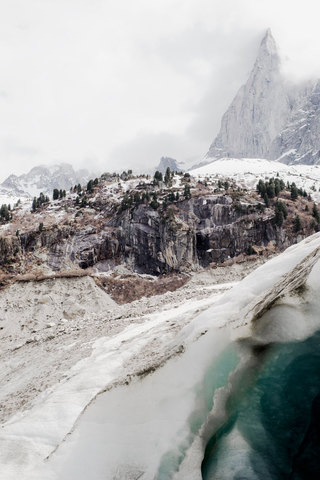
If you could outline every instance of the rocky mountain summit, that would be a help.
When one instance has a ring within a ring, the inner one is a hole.
[[[183,171],[185,170],[181,164],[176,160],[170,157],[161,157],[160,161],[158,165],[154,170],[159,171],[164,175],[168,167],[172,171]]]
[[[241,87],[222,119],[220,131],[211,145],[207,154],[207,159],[217,159],[225,157],[242,158],[263,158],[280,161],[285,163],[316,164],[320,162],[319,82],[311,81],[298,85],[294,85],[281,73],[281,62],[276,43],[269,29],[261,43],[253,69],[246,84]]]
[[[284,83],[280,73],[280,60],[275,42],[269,29],[261,43],[255,64],[246,84],[242,86],[222,119],[220,132],[208,151],[208,157],[247,157],[258,158],[268,156],[271,142],[284,126],[290,111],[290,105]]]

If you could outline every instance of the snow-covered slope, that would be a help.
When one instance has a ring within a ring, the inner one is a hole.
[[[0,478],[14,480],[20,476],[24,479],[50,479],[53,472],[45,466],[42,472],[42,462],[64,439],[86,407],[108,384],[110,389],[118,384],[125,384],[137,375],[141,376],[150,369],[155,369],[171,356],[180,351],[180,346],[175,344],[174,339],[177,333],[198,312],[204,309],[231,287],[232,283],[214,285],[212,276],[201,275],[193,282],[174,294],[170,292],[149,299],[145,298],[127,305],[115,305],[108,295],[98,289],[90,278],[49,280],[40,283],[16,284],[5,291],[0,292],[0,299],[6,310],[1,322],[2,329],[0,338],[2,359],[0,400],[2,428],[0,432]],[[234,266],[230,271],[231,279],[241,275],[241,266]],[[225,268],[221,275],[226,281],[227,275]]]
[[[9,188],[3,187],[0,186],[0,205],[4,204],[8,205],[8,203],[11,207],[15,205],[19,200],[23,203],[28,202],[30,202],[31,198],[30,194],[24,193],[20,193],[15,190]]]
[[[191,170],[189,174],[197,176],[212,175],[218,174],[220,175],[231,176],[241,174],[263,174],[263,173],[276,175],[279,172],[287,172],[291,169],[286,165],[276,162],[259,158],[231,158],[222,158],[216,161],[214,161],[196,169]]]
[[[320,181],[320,165],[288,165],[278,162],[264,159],[238,158],[223,158],[209,163],[202,167],[190,171],[191,175],[201,178],[210,177],[213,179],[229,178],[235,180],[238,185],[251,189],[255,189],[259,179],[265,179],[278,176],[283,180],[290,183],[295,182],[298,187],[306,190],[312,197],[315,201],[320,201],[319,183]]]

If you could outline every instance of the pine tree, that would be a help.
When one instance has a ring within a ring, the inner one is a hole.
[[[281,227],[283,225],[284,219],[283,212],[280,210],[279,209],[276,213],[275,218],[275,222],[277,226]]]
[[[153,195],[152,201],[150,202],[150,206],[154,209],[156,210],[159,206],[159,203],[157,199],[157,195],[155,192]]]
[[[293,224],[294,226],[294,230],[296,233],[300,231],[302,228],[301,220],[299,215],[297,214],[296,213]]]
[[[170,192],[168,196],[168,202],[172,203],[173,202],[175,201],[175,196],[174,192]]]
[[[32,212],[35,212],[37,208],[37,198],[35,197],[33,198],[32,207]]]
[[[167,167],[164,179],[165,184],[168,185],[171,181],[171,172],[169,167]]]
[[[286,207],[285,203],[280,200],[277,200],[275,204],[275,212],[277,212],[277,210],[282,212],[283,214],[284,219],[286,219],[288,215],[287,207]]]
[[[258,193],[259,193],[262,198],[263,198],[266,192],[266,187],[264,181],[260,179],[258,183],[256,188]]]
[[[84,196],[81,201],[81,208],[86,207],[87,205],[87,198],[88,197]]]
[[[88,184],[87,185],[87,191],[90,195],[91,194],[94,192],[94,185],[93,180],[89,180]]]
[[[160,171],[156,171],[154,175],[155,184],[156,182],[157,184],[161,181],[162,183],[163,179],[163,176],[161,172]]]
[[[134,200],[135,205],[139,205],[141,202],[141,197],[139,192],[138,191],[134,193],[133,202]]]
[[[7,205],[5,204],[4,203],[1,207],[0,212],[0,216],[2,221],[9,221],[10,219],[10,213]]]
[[[295,184],[296,183],[292,183],[290,190],[291,199],[294,201],[298,198],[298,190]]]
[[[273,198],[274,198],[276,194],[275,191],[275,186],[273,182],[267,185],[266,191],[268,198],[272,199]]]
[[[190,199],[191,197],[191,192],[190,185],[186,184],[184,188],[184,195],[185,199]]]

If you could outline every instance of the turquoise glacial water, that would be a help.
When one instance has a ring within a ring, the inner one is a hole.
[[[157,474],[157,480],[167,480],[173,477],[178,470],[180,465],[184,459],[187,451],[194,439],[199,433],[200,429],[207,417],[213,406],[213,396],[215,391],[227,384],[230,373],[235,369],[239,362],[238,350],[235,344],[229,344],[227,348],[220,353],[206,371],[203,380],[196,388],[195,401],[195,407],[187,422],[186,434],[183,441],[179,444],[175,450],[170,450],[163,455]]]
[[[257,362],[241,374],[227,402],[228,419],[212,436],[207,445],[202,466],[203,480],[307,480],[320,479],[320,330],[304,341],[274,344],[263,350],[254,352]]]

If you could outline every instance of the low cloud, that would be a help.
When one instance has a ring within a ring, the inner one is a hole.
[[[146,0],[107,2],[96,0],[28,0],[13,0],[2,6],[0,48],[2,63],[6,65],[0,79],[0,154],[3,175],[31,168],[36,163],[70,162],[77,166],[89,163],[105,170],[119,168],[146,168],[157,163],[161,155],[169,155],[181,161],[199,160],[205,154],[219,128],[221,117],[239,88],[247,79],[265,30],[270,26],[281,49],[285,74],[295,81],[320,75],[320,46],[318,39],[319,6],[315,0],[296,1],[228,0],[218,3],[211,0],[163,0],[157,3]],[[15,139],[10,148],[7,138]]]

